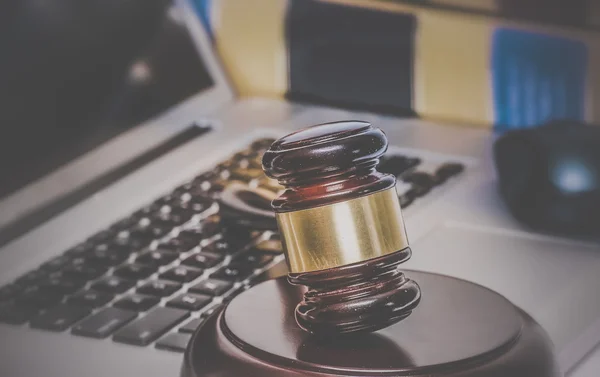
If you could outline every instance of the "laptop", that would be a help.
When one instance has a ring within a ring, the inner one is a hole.
[[[600,283],[600,256],[598,243],[529,232],[510,217],[497,192],[490,150],[494,139],[490,131],[380,114],[264,98],[238,99],[191,4],[186,0],[178,1],[164,8],[165,30],[175,30],[176,42],[192,68],[193,89],[151,102],[159,109],[154,113],[136,113],[119,128],[91,127],[72,142],[80,147],[69,150],[71,140],[62,138],[61,151],[45,154],[37,176],[23,176],[19,188],[7,188],[0,204],[0,374],[7,376],[173,376],[179,374],[185,347],[196,327],[238,294],[260,282],[287,273],[277,231],[256,227],[234,232],[221,222],[220,194],[233,183],[275,194],[282,188],[262,174],[259,158],[274,139],[297,129],[324,122],[355,119],[368,121],[385,131],[391,144],[378,169],[398,176],[398,190],[414,256],[403,268],[441,273],[473,281],[497,291],[534,317],[546,330],[555,345],[561,368],[568,374],[600,341],[600,298],[595,289]],[[127,77],[134,83],[152,82],[155,65],[142,58],[132,63]],[[15,146],[15,151],[30,148],[25,144]],[[168,72],[174,80],[179,72]]]

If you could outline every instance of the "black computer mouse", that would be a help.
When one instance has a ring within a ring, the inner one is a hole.
[[[520,221],[535,229],[563,234],[589,234],[593,236],[600,236],[600,126],[595,126],[566,121],[555,121],[535,128],[510,131],[498,138],[494,145],[494,154],[499,183],[499,190],[512,214]]]

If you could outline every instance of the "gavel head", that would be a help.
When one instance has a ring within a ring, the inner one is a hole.
[[[296,321],[301,328],[314,334],[327,335],[378,330],[406,318],[418,304],[420,297],[419,286],[398,270],[399,264],[410,258],[410,251],[395,186],[395,177],[376,171],[379,159],[387,149],[387,139],[382,131],[365,122],[348,121],[317,125],[288,135],[274,142],[263,156],[263,168],[268,176],[277,180],[287,189],[273,203],[289,270],[288,280],[292,283],[309,287],[303,300],[296,308]]]

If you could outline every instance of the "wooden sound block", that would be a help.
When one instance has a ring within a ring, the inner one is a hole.
[[[422,295],[421,303],[408,318],[378,332],[350,334],[331,338],[319,338],[300,329],[294,319],[295,306],[302,299],[305,288],[289,284],[286,277],[264,282],[239,295],[220,313],[209,318],[194,334],[186,352],[182,377],[219,377],[348,376],[449,376],[456,377],[503,376],[518,377],[523,376],[558,377],[560,373],[554,359],[551,343],[544,331],[534,320],[503,297],[487,288],[462,280],[430,273],[409,271],[410,276],[420,283]]]

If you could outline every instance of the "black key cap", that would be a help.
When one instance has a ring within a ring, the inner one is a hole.
[[[205,294],[211,296],[219,296],[223,294],[229,290],[233,287],[233,283],[221,280],[211,279],[206,279],[195,285],[189,288],[189,292]]]
[[[114,297],[112,294],[104,292],[100,292],[92,290],[85,290],[87,291],[80,292],[72,296],[67,299],[67,303],[73,305],[86,307],[91,308],[97,308],[102,306],[106,304],[111,301]]]
[[[212,297],[204,295],[194,294],[186,293],[188,294],[183,294],[171,300],[167,304],[167,306],[172,307],[178,308],[190,311],[195,311],[199,310],[205,306],[212,301]]]
[[[63,331],[79,320],[90,314],[90,310],[86,308],[68,305],[60,305],[55,307],[32,319],[30,323],[31,327],[41,329],[53,331]]]
[[[132,294],[125,297],[116,302],[112,305],[119,308],[138,312],[145,311],[156,305],[160,302],[159,298],[137,294]]]
[[[95,338],[105,338],[129,322],[137,317],[137,313],[112,307],[109,307],[87,318],[72,328],[72,334]]]
[[[63,276],[60,277],[50,278],[39,283],[40,289],[46,292],[50,292],[60,294],[70,294],[78,290],[84,286],[86,282],[85,280],[73,279]]]
[[[127,249],[131,252],[139,250],[143,248],[149,244],[154,239],[151,237],[138,237],[134,234],[133,236],[130,231],[121,231],[115,239],[113,244],[118,246],[123,250]]]
[[[169,206],[163,206],[164,209],[168,209],[168,212],[166,211],[153,216],[152,219],[153,223],[165,228],[173,228],[177,226],[181,225],[188,221],[193,215],[193,212],[182,209],[177,211]]]
[[[127,230],[133,227],[138,224],[139,220],[139,218],[135,216],[130,216],[128,217],[123,219],[111,225],[110,229],[111,229],[117,232],[120,232],[124,230]]]
[[[45,263],[41,266],[41,268],[47,271],[56,271],[62,269],[62,268],[67,266],[71,262],[71,258],[67,255],[62,255],[57,257],[56,257]]]
[[[116,235],[116,231],[113,229],[107,229],[99,232],[88,238],[87,242],[94,243],[92,244],[97,244],[105,242],[111,239]]]
[[[98,291],[115,294],[118,293],[123,293],[132,287],[137,283],[133,280],[129,280],[125,279],[115,276],[109,276],[93,284],[92,288]]]
[[[224,240],[217,240],[215,241],[210,243],[202,248],[202,251],[217,254],[228,254],[234,252],[234,251],[231,246],[230,243]]]
[[[177,259],[179,254],[175,252],[166,250],[159,250],[149,251],[141,255],[136,259],[136,263],[140,264],[149,265],[156,267],[166,265]]]
[[[14,282],[19,285],[26,286],[31,286],[36,284],[43,279],[45,279],[48,274],[46,270],[38,269],[29,272],[23,275]]]
[[[13,303],[7,303],[0,306],[0,322],[16,325],[21,325],[28,321],[31,317],[37,313],[37,309],[29,307],[25,307],[19,306]]]
[[[223,229],[223,236],[222,240],[216,242],[225,242],[227,245],[227,250],[224,252],[230,253],[234,253],[242,250],[246,246],[256,237],[256,233],[250,229],[231,226]]]
[[[65,277],[81,280],[91,280],[99,277],[103,275],[107,271],[107,267],[98,265],[77,264],[72,264],[62,270]],[[81,259],[78,258],[74,259],[75,263],[78,263]]]
[[[229,281],[241,281],[247,278],[253,273],[253,269],[246,266],[226,266],[222,267],[211,275],[209,276],[212,278]]]
[[[211,198],[203,196],[197,195],[190,195],[188,199],[188,195],[186,198],[188,200],[184,201],[177,206],[178,207],[173,210],[178,211],[185,210],[195,214],[198,214],[203,212],[212,206],[214,202]]]
[[[139,264],[135,263],[130,263],[132,264],[127,264],[116,269],[113,274],[120,277],[128,279],[137,280],[143,279],[148,277],[156,271],[156,267],[152,266]]]
[[[183,326],[179,328],[178,332],[187,333],[191,333],[195,332],[198,327],[204,322],[204,318],[194,318]]]
[[[156,348],[166,350],[180,352],[184,352],[186,349],[189,342],[191,338],[191,334],[177,333],[172,333],[167,335],[161,339],[156,343]]]
[[[101,244],[91,251],[90,251],[88,259],[90,263],[105,266],[111,267],[116,266],[124,262],[129,257],[128,253],[122,251],[108,244]]]
[[[217,234],[221,231],[222,227],[219,221],[215,220],[209,220],[205,220],[198,226],[194,228],[184,230],[179,233],[178,238],[193,240],[198,242],[203,239],[211,237]]]
[[[133,322],[127,325],[116,333],[113,338],[114,341],[141,346],[147,345],[189,316],[189,312],[182,310],[173,308],[159,307],[149,313],[144,317],[140,318]]]
[[[4,285],[0,290],[0,301],[3,301],[8,300],[16,296],[18,293],[22,291],[21,287],[15,284]]]
[[[257,250],[251,250],[239,254],[232,259],[230,266],[240,266],[250,268],[259,268],[264,266],[271,262],[274,258],[274,255],[272,254],[263,253]]]
[[[197,278],[202,275],[203,271],[201,269],[197,269],[184,266],[179,266],[171,269],[161,274],[159,278],[183,283],[189,282]]]
[[[199,245],[199,241],[196,241],[191,239],[181,238],[178,236],[177,238],[173,238],[169,240],[158,245],[157,249],[168,250],[179,253],[190,251],[190,250]]]
[[[138,288],[137,291],[139,293],[151,295],[153,296],[164,297],[170,296],[181,288],[181,284],[176,283],[167,281],[153,280]]]
[[[213,253],[207,252],[200,252],[192,255],[180,263],[188,266],[205,269],[210,268],[220,263],[224,260],[225,256]]]
[[[15,300],[18,305],[21,306],[39,310],[44,309],[59,303],[63,299],[64,295],[59,293],[53,292],[46,292],[42,290],[38,287],[33,287],[26,290],[23,294],[18,296]]]
[[[223,303],[217,303],[219,304],[214,304],[214,305],[210,307],[201,314],[201,318],[207,318],[214,314],[218,312],[223,308],[225,304]]]
[[[86,253],[94,247],[94,244],[88,242],[84,242],[68,250],[64,253],[64,255],[73,256],[85,255]]]
[[[139,238],[147,240],[151,240],[159,238],[167,234],[173,227],[169,225],[168,226],[155,223],[148,217],[144,217],[140,219],[140,220],[137,226],[136,226],[130,230],[130,236]]]

